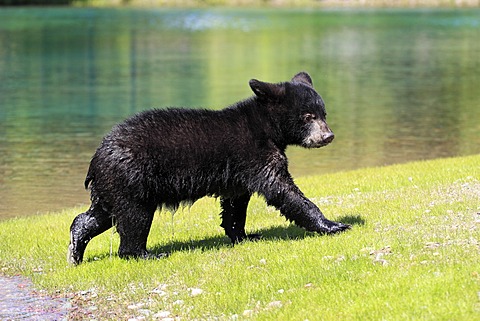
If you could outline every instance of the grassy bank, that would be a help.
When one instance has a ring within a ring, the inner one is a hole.
[[[166,318],[210,320],[378,320],[382,319],[395,320],[415,319],[428,320],[475,320],[480,316],[480,186],[480,155],[469,157],[446,159],[303,178],[297,181],[305,193],[331,218],[353,224],[352,230],[336,236],[317,236],[290,225],[259,198],[255,198],[249,207],[247,230],[264,234],[262,241],[244,243],[232,248],[219,227],[219,203],[212,199],[203,199],[173,215],[165,211],[156,215],[148,245],[151,251],[172,253],[168,259],[145,261],[127,261],[117,258],[118,236],[109,231],[93,240],[87,249],[85,263],[77,267],[67,266],[65,256],[69,238],[68,231],[71,219],[83,209],[68,210],[62,213],[16,219],[0,222],[0,272],[9,275],[18,274],[30,277],[37,287],[68,296],[75,307],[69,318],[124,319],[131,318],[160,320]]]

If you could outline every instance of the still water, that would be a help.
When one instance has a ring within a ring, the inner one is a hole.
[[[335,131],[336,139],[330,146],[317,150],[288,149],[291,171],[295,177],[417,160],[480,153],[480,10],[334,10],[322,11],[300,10],[208,10],[36,8],[10,9],[1,8],[0,17],[0,218],[41,213],[88,203],[88,194],[82,187],[90,158],[102,137],[116,123],[135,112],[154,107],[177,106],[220,108],[252,95],[247,82],[252,78],[274,82],[288,80],[298,71],[305,70],[311,74],[315,86],[326,102],[330,127]]]

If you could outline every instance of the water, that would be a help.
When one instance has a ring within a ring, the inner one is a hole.
[[[34,291],[32,283],[27,279],[19,277],[10,277],[0,276],[0,320],[8,321],[21,320],[39,321],[46,320],[67,320],[67,314],[71,306],[65,298],[53,298]]]
[[[317,150],[288,149],[291,171],[295,177],[299,176],[442,157],[480,153],[480,41],[480,10],[332,10],[326,11],[292,10],[206,10],[43,8],[1,8],[0,17],[0,219],[59,210],[88,203],[88,194],[82,187],[90,158],[102,137],[116,123],[135,112],[154,107],[177,106],[220,108],[252,95],[247,82],[252,78],[274,82],[288,80],[298,71],[307,70],[327,104],[329,124],[337,137],[330,146]]]

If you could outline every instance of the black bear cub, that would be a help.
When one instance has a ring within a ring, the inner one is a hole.
[[[311,78],[306,72],[300,72],[289,82],[273,84],[252,79],[249,83],[255,95],[220,111],[183,109],[151,110],[139,113],[116,126],[105,137],[92,158],[84,186],[91,189],[91,205],[89,209],[75,218],[70,229],[70,241],[67,260],[75,265],[82,262],[86,246],[91,239],[115,225],[120,236],[119,257],[147,258],[151,256],[145,247],[155,210],[163,206],[176,208],[183,202],[192,202],[206,195],[220,197],[222,228],[234,244],[260,235],[246,235],[245,228],[246,212],[251,195],[257,193],[263,196],[268,204],[274,206],[289,220],[309,231],[331,234],[348,229],[349,225],[327,220],[316,205],[306,198],[294,182],[289,172],[285,150],[288,145],[298,145],[308,148],[322,147],[333,141],[334,135],[326,123],[326,113],[323,100],[313,87]]]

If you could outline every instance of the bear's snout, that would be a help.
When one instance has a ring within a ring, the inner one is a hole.
[[[323,142],[326,144],[328,144],[332,142],[335,136],[333,132],[328,132],[323,135]]]
[[[331,129],[328,126],[324,120],[319,120],[309,124],[307,135],[303,138],[302,146],[308,148],[316,148],[323,147],[327,145],[332,142],[335,136]]]

